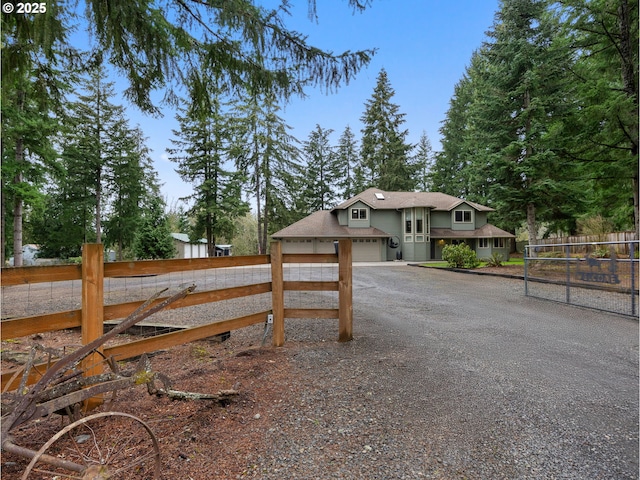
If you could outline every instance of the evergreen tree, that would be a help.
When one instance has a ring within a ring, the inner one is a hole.
[[[64,139],[62,158],[67,167],[65,178],[60,181],[77,184],[80,189],[77,200],[81,206],[89,202],[93,204],[94,229],[97,243],[102,243],[102,225],[104,210],[111,185],[109,179],[112,169],[122,160],[124,146],[120,143],[129,136],[129,128],[124,116],[124,108],[110,102],[115,95],[113,82],[106,82],[106,72],[99,54],[97,55],[87,78],[83,79],[82,84],[85,93],[78,95],[77,100],[70,103],[69,119],[72,119],[71,127]]]
[[[368,50],[335,54],[308,44],[305,36],[286,27],[284,19],[289,13],[289,1],[283,1],[273,10],[255,4],[254,0],[239,0],[220,2],[204,2],[200,0],[187,0],[176,2],[170,0],[126,2],[87,0],[83,2],[61,2],[52,0],[46,3],[45,12],[34,15],[2,15],[2,29],[18,43],[27,44],[47,59],[56,43],[68,47],[68,34],[77,28],[77,18],[85,16],[88,38],[95,39],[94,49],[101,51],[123,77],[128,79],[127,97],[145,111],[156,112],[157,108],[150,99],[153,90],[166,87],[165,101],[176,101],[175,90],[194,72],[207,71],[224,82],[224,86],[230,90],[237,89],[249,84],[261,91],[284,96],[301,94],[306,85],[317,85],[329,90],[339,87],[369,63],[374,51]],[[17,46],[3,53],[3,75],[7,63],[24,66],[31,54],[26,49]],[[360,0],[349,0],[349,4],[356,10],[364,9]],[[309,5],[313,7],[316,0],[309,0]],[[204,90],[198,94],[206,95]]]
[[[110,201],[104,225],[106,244],[116,246],[117,260],[123,260],[125,250],[131,248],[139,225],[144,198],[151,195],[159,195],[159,189],[149,154],[142,131],[138,128],[128,131],[125,123],[108,134],[127,132],[125,137],[110,139],[109,145],[110,151],[109,156],[113,159],[110,168],[108,182],[110,186]]]
[[[164,212],[165,205],[161,198],[157,197],[150,198],[147,207],[143,210],[139,227],[136,232],[133,244],[133,250],[134,254],[137,259],[166,259],[173,258],[176,252],[171,235],[167,216]]]
[[[197,99],[193,94],[197,85],[201,83],[201,77],[193,77],[191,85],[190,106],[177,116],[180,129],[173,132],[177,138],[171,141],[177,147],[168,151],[174,156],[170,159],[178,164],[177,171],[184,181],[192,183],[195,192],[185,199],[194,200],[190,212],[195,221],[189,234],[192,240],[197,240],[204,235],[207,241],[208,257],[215,257],[216,238],[223,237],[229,240],[234,234],[234,219],[245,214],[248,210],[248,204],[242,200],[242,190],[243,178],[240,173],[224,170],[231,134],[229,129],[230,119],[223,111],[218,92],[212,89],[205,102],[197,103]]]
[[[337,159],[333,148],[330,144],[329,136],[334,132],[330,129],[324,129],[317,124],[315,129],[309,135],[308,140],[304,141],[302,151],[306,166],[302,169],[303,175],[302,181],[304,186],[300,196],[304,204],[303,208],[306,215],[319,210],[326,210],[336,205],[336,194],[335,187],[339,174]]]
[[[629,0],[604,1],[567,0],[562,2],[562,13],[566,16],[565,33],[569,38],[577,59],[576,64],[572,71],[577,88],[580,108],[571,136],[567,136],[567,142],[563,153],[582,166],[582,177],[592,179],[588,190],[593,194],[590,215],[603,215],[612,221],[616,229],[635,229],[636,235],[640,234],[639,218],[638,147],[639,120],[638,89],[639,14],[637,1]]]
[[[433,152],[431,144],[426,132],[423,131],[418,143],[414,163],[416,167],[416,177],[417,183],[416,187],[418,191],[428,192],[432,190],[431,173],[433,162]]]
[[[278,114],[280,108],[274,95],[262,95],[250,92],[234,105],[234,116],[235,136],[233,149],[231,155],[235,160],[237,169],[248,178],[248,193],[255,198],[257,212],[259,253],[264,254],[267,250],[267,239],[269,234],[290,224],[292,216],[295,216],[295,199],[291,194],[297,191],[296,175],[299,171],[297,140],[287,132],[290,128]]]
[[[139,218],[139,210],[145,196],[152,194],[159,195],[147,149],[141,131],[130,128],[124,116],[124,109],[110,102],[114,95],[112,83],[106,82],[104,69],[98,55],[90,65],[89,75],[82,82],[85,91],[77,95],[75,100],[67,105],[68,109],[66,127],[59,140],[60,154],[59,168],[56,174],[50,176],[51,187],[48,192],[46,209],[39,220],[41,226],[36,234],[42,249],[49,256],[78,256],[83,242],[102,242],[104,222],[107,243],[117,247],[119,259],[123,257],[123,250],[131,246]]]
[[[504,0],[497,16],[497,20],[489,35],[491,39],[485,52],[490,66],[483,71],[485,75],[479,100],[472,106],[473,121],[478,133],[474,137],[484,149],[474,155],[474,167],[482,180],[489,179],[488,194],[500,217],[500,224],[513,231],[526,218],[530,244],[536,244],[539,221],[546,221],[565,228],[574,227],[574,217],[582,206],[577,194],[584,189],[576,179],[575,165],[557,153],[558,140],[564,117],[572,113],[573,84],[567,75],[573,62],[559,29],[559,22],[542,0]]]
[[[480,69],[487,60],[476,51],[472,56],[470,64],[461,80],[454,86],[454,94],[450,101],[450,105],[440,129],[442,150],[436,154],[434,163],[431,170],[430,178],[433,190],[451,195],[460,198],[464,198],[482,203],[481,196],[486,202],[486,192],[478,192],[471,188],[471,178],[473,174],[471,166],[471,159],[475,152],[483,147],[472,141],[474,132],[472,119],[469,113],[475,97],[474,90],[479,88],[479,84],[481,80]]]
[[[23,220],[25,209],[43,205],[44,199],[41,193],[42,182],[47,174],[56,167],[56,157],[51,140],[59,128],[61,98],[67,86],[57,64],[62,55],[60,43],[65,37],[57,4],[53,2],[44,14],[32,15],[5,14],[1,15],[0,38],[2,45],[2,106],[2,138],[0,232],[0,261],[3,265],[7,254],[13,252],[15,266],[22,266]],[[14,244],[12,250],[8,244],[8,240]]]
[[[412,146],[405,142],[408,132],[400,129],[404,122],[404,114],[399,113],[399,106],[390,102],[395,93],[389,82],[386,71],[382,69],[379,73],[372,97],[365,104],[366,109],[360,120],[364,123],[361,152],[361,162],[358,181],[363,183],[359,186],[361,190],[374,186],[387,191],[413,191],[416,185],[415,174],[415,166],[411,164],[409,156]]]
[[[337,182],[337,197],[344,200],[353,197],[360,192],[356,190],[355,171],[359,156],[359,153],[354,133],[348,125],[339,138],[336,152],[337,158],[336,162],[339,169],[340,169]]]

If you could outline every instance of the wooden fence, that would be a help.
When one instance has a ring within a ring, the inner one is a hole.
[[[103,263],[103,244],[84,244],[81,265],[3,268],[1,272],[3,286],[75,280],[82,280],[82,309],[4,320],[1,324],[1,339],[6,340],[57,330],[81,328],[83,345],[103,335],[104,321],[124,318],[141,305],[143,300],[104,306],[104,278],[164,274],[183,271],[263,265],[271,267],[271,281],[236,287],[193,292],[183,299],[170,305],[169,309],[181,308],[271,292],[272,309],[244,316],[211,323],[103,348],[101,354],[120,360],[209,337],[248,326],[265,322],[268,314],[273,314],[273,329],[272,344],[277,347],[285,343],[285,318],[338,318],[338,340],[342,342],[352,340],[352,248],[350,240],[339,240],[338,254],[283,254],[280,242],[272,242],[270,255]],[[287,263],[333,263],[338,263],[338,279],[334,281],[285,281],[283,265]],[[285,306],[285,291],[338,291],[338,309],[292,309]],[[96,375],[102,362],[87,359],[87,365],[93,365],[86,374]],[[14,374],[14,370],[2,373],[2,387],[3,391]],[[157,298],[154,303],[160,303],[164,298]]]
[[[635,232],[616,232],[607,234],[595,235],[582,235],[559,237],[546,238],[537,240],[537,245],[543,247],[546,245],[554,245],[575,244],[571,249],[570,253],[585,253],[585,245],[601,242],[613,242],[621,244],[621,250],[617,253],[629,253],[627,248],[628,243],[637,240]],[[555,247],[546,247],[540,251],[553,251]],[[564,248],[561,250],[564,252]]]

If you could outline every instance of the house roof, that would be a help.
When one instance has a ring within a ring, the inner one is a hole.
[[[489,207],[472,202],[439,192],[388,192],[375,188],[369,188],[363,192],[349,199],[335,207],[333,210],[343,210],[360,201],[374,209],[399,209],[415,207],[427,207],[437,211],[450,211],[463,203],[467,204],[476,210],[487,212],[494,211],[494,209]]]
[[[297,238],[301,237],[334,238],[366,237],[385,238],[391,235],[377,228],[351,228],[339,225],[337,216],[326,210],[322,210],[316,212],[273,234],[272,238]]]
[[[203,238],[198,240],[197,242],[192,242],[189,240],[189,236],[187,234],[179,233],[171,233],[172,238],[181,242],[186,243],[207,243],[206,239]]]
[[[481,227],[472,231],[470,230],[453,230],[445,228],[431,228],[430,233],[431,237],[436,238],[451,239],[474,238],[514,238],[516,236],[495,226],[490,224],[486,224]]]

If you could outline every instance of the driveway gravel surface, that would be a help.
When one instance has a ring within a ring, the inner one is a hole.
[[[302,379],[305,388],[294,389],[274,410],[275,423],[267,433],[267,450],[260,455],[255,473],[258,478],[312,478],[411,479],[415,478],[524,479],[638,479],[638,323],[636,319],[525,297],[522,280],[486,277],[393,264],[386,266],[354,266],[354,341],[343,344],[327,341],[299,351],[291,360],[293,377]],[[297,324],[287,323],[287,337],[298,341],[314,335],[313,324]]]

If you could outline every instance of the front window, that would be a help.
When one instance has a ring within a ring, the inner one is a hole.
[[[457,210],[459,211],[455,211],[455,215],[454,220],[457,223],[471,223],[472,219],[472,212],[469,210]]]
[[[411,234],[412,232],[412,213],[410,209],[406,210],[405,211],[405,233],[407,234]]]
[[[504,238],[494,238],[494,248],[504,248],[505,246]]]
[[[487,248],[489,247],[489,243],[487,238],[481,238],[479,239],[478,240],[478,248]]]
[[[351,209],[351,216],[352,220],[366,220],[367,218],[367,209],[363,208],[355,208]]]
[[[416,224],[415,226],[416,230],[416,234],[423,234],[424,232],[423,211],[422,207],[415,210]]]

